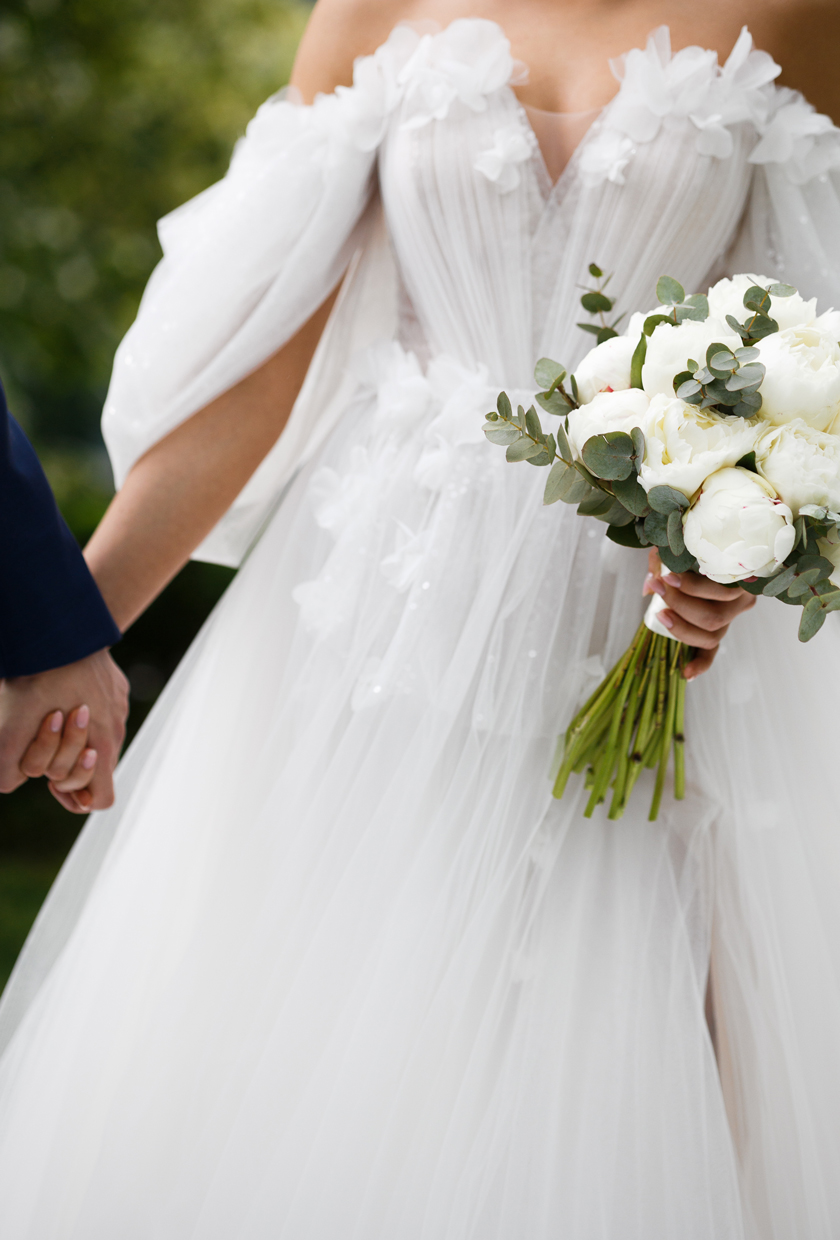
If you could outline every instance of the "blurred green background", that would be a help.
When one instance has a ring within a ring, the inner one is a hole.
[[[157,219],[223,175],[235,141],[260,102],[284,85],[311,6],[298,0],[2,0],[0,26],[0,372],[11,408],[35,443],[67,521],[83,546],[113,494],[110,471],[99,432],[99,420],[115,348],[134,316],[143,287],[160,254],[155,227]],[[62,811],[39,780],[0,800],[0,982],[2,986],[50,884],[84,820]],[[113,651],[131,681],[130,739],[231,577],[228,569],[190,563]]]

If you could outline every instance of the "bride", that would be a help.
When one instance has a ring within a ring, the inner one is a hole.
[[[776,77],[786,56],[820,105],[832,107],[831,83],[806,69],[838,45],[837,24],[810,36],[801,4],[715,4],[319,0],[299,55],[292,91],[260,109],[223,180],[161,222],[164,256],[117,358],[103,423],[120,489],[87,554],[118,624],[129,626],[191,554],[243,566],[121,766],[117,809],[91,818],[36,924],[0,1010],[0,1235],[9,1240],[834,1240],[840,1233],[840,848],[835,793],[840,634],[832,623],[806,648],[795,644],[796,610],[761,604],[693,578],[647,580],[665,595],[674,634],[699,648],[691,669],[689,796],[648,824],[643,790],[621,822],[582,818],[583,789],[553,802],[548,777],[555,737],[640,622],[645,556],[611,550],[597,524],[541,504],[541,481],[484,442],[480,422],[501,387],[529,398],[540,354],[580,361],[589,340],[575,327],[580,283],[591,260],[610,271],[620,309],[647,309],[663,272],[695,290],[734,270],[767,273],[830,305],[840,303],[840,133]]]

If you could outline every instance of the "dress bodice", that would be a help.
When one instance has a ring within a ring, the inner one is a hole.
[[[702,288],[723,262],[743,216],[756,162],[778,153],[766,136],[779,110],[793,97],[771,85],[780,70],[768,54],[754,50],[746,29],[723,68],[715,53],[689,47],[672,55],[666,28],[654,33],[644,50],[634,50],[613,66],[621,84],[617,95],[592,125],[556,185],[551,186],[532,127],[511,86],[518,72],[503,32],[491,22],[460,20],[436,35],[422,35],[402,26],[376,56],[381,74],[391,75],[393,104],[383,131],[379,169],[388,227],[404,284],[431,353],[448,352],[467,364],[484,363],[497,381],[526,387],[536,357],[546,353],[574,364],[588,344],[574,322],[580,316],[578,287],[591,260],[614,274],[610,292],[626,313],[653,304],[657,276],[672,272],[687,288]],[[799,127],[828,133],[832,126],[803,104]],[[832,134],[831,156],[839,154]]]

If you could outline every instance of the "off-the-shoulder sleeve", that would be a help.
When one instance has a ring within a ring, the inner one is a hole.
[[[103,432],[119,487],[134,462],[155,442],[260,365],[295,334],[337,284],[361,242],[373,184],[373,166],[388,116],[398,100],[397,76],[417,37],[398,30],[376,54],[356,61],[353,86],[319,98],[306,107],[281,94],[262,105],[236,149],[225,178],[159,222],[159,234],[164,254],[147,287],[136,319],[117,351],[103,418]]]
[[[748,159],[756,168],[742,229],[727,264],[732,270],[769,275],[795,285],[805,297],[818,297],[820,309],[840,308],[840,132],[828,117],[817,112],[799,93],[786,88],[774,88],[765,123],[761,126],[759,141]]]

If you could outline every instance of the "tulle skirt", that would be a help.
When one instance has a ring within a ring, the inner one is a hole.
[[[0,1011],[6,1049],[0,1064],[0,1234],[8,1240],[792,1240],[835,1240],[840,1231],[840,851],[835,793],[840,637],[834,618],[807,648],[796,643],[796,611],[765,600],[732,628],[712,672],[688,689],[689,795],[648,823],[649,784],[642,779],[623,821],[583,820],[580,785],[553,802],[549,777],[557,733],[639,625],[644,555],[612,547],[598,523],[541,503],[543,472],[512,465],[473,432],[484,377],[460,374],[461,404],[429,406],[414,360],[396,351],[378,368],[316,459],[301,474],[122,763],[117,808],[90,820],[40,916]],[[438,360],[440,392],[457,389],[451,364]]]

